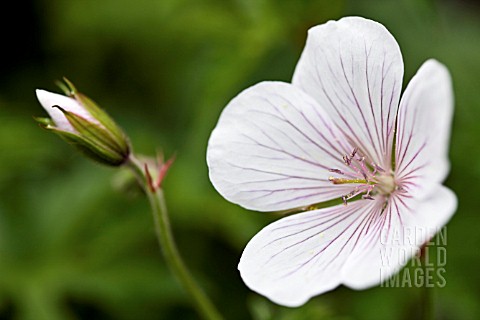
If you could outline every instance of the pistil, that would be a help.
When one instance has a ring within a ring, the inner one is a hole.
[[[363,179],[354,179],[336,178],[331,176],[330,178],[329,176],[329,181],[330,181],[334,184],[344,184],[355,183],[364,184],[368,183],[367,180]]]

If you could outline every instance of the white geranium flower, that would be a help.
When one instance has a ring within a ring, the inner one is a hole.
[[[240,273],[247,286],[277,303],[286,306],[299,306],[313,296],[329,291],[342,284],[355,289],[364,289],[378,284],[402,268],[411,256],[450,219],[456,208],[456,198],[453,192],[441,185],[449,170],[448,148],[453,107],[453,96],[449,71],[435,59],[425,62],[410,82],[400,100],[404,67],[399,46],[387,29],[377,22],[357,17],[348,17],[310,28],[305,48],[294,73],[292,84],[280,82],[263,82],[246,89],[231,101],[224,110],[209,140],[207,158],[212,184],[228,200],[249,209],[263,211],[298,209],[304,212],[289,216],[267,226],[250,241],[244,251],[239,264]],[[327,208],[310,210],[316,204],[333,199],[342,199],[346,203]]]

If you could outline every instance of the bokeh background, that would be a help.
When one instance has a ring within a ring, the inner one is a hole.
[[[474,1],[394,0],[373,1],[275,0],[102,0],[27,0],[2,4],[0,58],[0,319],[44,320],[79,319],[197,319],[186,295],[169,272],[158,249],[147,202],[141,194],[126,186],[124,173],[85,160],[57,137],[39,128],[31,117],[45,115],[34,97],[35,87],[59,92],[53,81],[66,76],[110,113],[129,134],[137,152],[151,154],[160,149],[168,155],[176,153],[178,157],[164,184],[175,235],[186,262],[227,319],[418,319],[421,288],[374,288],[362,292],[342,287],[313,299],[302,308],[292,309],[277,306],[246,288],[236,269],[242,250],[249,239],[276,216],[248,211],[229,203],[217,194],[209,182],[205,154],[208,137],[226,103],[244,88],[263,80],[290,80],[310,26],[348,15],[360,15],[382,22],[397,39],[402,50],[406,68],[404,86],[425,59],[434,57],[447,65],[453,76],[456,98],[456,108],[451,148],[452,171],[446,183],[459,197],[458,212],[448,226],[447,287],[435,289],[437,319],[480,319],[479,225],[480,138],[480,5]]]

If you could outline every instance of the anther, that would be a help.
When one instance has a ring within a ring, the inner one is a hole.
[[[339,184],[348,183],[347,180],[347,179],[342,178],[338,178],[331,176],[327,179],[334,184]]]
[[[337,169],[329,169],[330,172],[341,174],[343,175],[344,174],[341,170]]]
[[[344,155],[343,158],[344,162],[349,166],[351,165],[352,161],[357,153],[358,151],[358,147],[354,148],[350,155]]]
[[[353,158],[356,154],[358,151],[358,147],[355,147],[352,152],[350,157]]]

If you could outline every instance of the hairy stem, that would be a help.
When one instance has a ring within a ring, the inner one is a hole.
[[[179,281],[190,296],[198,312],[204,319],[211,320],[218,320],[222,318],[216,308],[196,282],[184,262],[180,255],[176,245],[170,225],[166,204],[162,188],[151,189],[147,184],[148,182],[145,176],[139,161],[133,158],[127,163],[134,172],[141,183],[148,197],[151,206],[154,222],[157,239],[166,261],[169,267]]]

